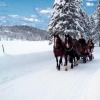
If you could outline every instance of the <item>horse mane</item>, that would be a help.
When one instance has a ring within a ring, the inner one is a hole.
[[[62,41],[59,35],[57,34],[58,35],[54,35],[54,39],[56,36],[58,40],[61,45],[62,45]]]
[[[65,33],[65,41],[66,43],[68,37],[68,39],[72,44],[72,37],[68,34],[66,35]]]
[[[89,42],[93,43],[93,41],[94,40],[90,39],[86,42],[89,43]]]

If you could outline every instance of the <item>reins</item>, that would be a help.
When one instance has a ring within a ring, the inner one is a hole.
[[[65,49],[67,51],[71,51],[73,49],[73,45],[69,50]]]

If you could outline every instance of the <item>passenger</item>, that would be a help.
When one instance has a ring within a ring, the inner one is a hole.
[[[80,44],[80,45],[85,47],[86,45],[87,47],[86,41],[83,36],[82,34],[78,41]]]

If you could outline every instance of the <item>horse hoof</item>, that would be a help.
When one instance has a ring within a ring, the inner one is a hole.
[[[60,70],[60,68],[57,68],[57,70]]]
[[[76,64],[73,66],[78,66]]]
[[[77,64],[73,66],[75,66],[75,67],[79,65]]]
[[[73,67],[70,68],[73,69]]]
[[[63,63],[61,63],[61,66],[63,66]]]
[[[65,71],[68,71],[68,69],[65,69]]]

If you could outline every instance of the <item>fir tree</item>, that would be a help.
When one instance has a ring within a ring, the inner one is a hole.
[[[81,14],[80,18],[81,18],[79,22],[83,29],[82,31],[81,31],[83,35],[87,38],[90,37],[91,31],[91,24],[90,19],[86,12],[82,9],[80,11],[80,16]]]
[[[81,30],[82,32],[84,31],[83,26],[79,25],[81,24],[82,20],[80,17],[81,17],[80,12],[80,6],[82,2],[79,0],[55,0],[53,8],[53,12],[50,24],[49,25],[49,30],[48,28],[50,35],[59,34],[61,35],[69,33],[71,34],[78,35],[78,34]],[[81,19],[81,22],[80,21]]]
[[[93,30],[92,31],[94,41],[97,42],[99,41],[99,47],[100,45],[100,0],[99,1],[96,11],[96,15],[95,20],[96,20],[96,24]]]

